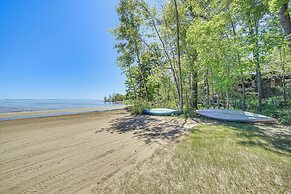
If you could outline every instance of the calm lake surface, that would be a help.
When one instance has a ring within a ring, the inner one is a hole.
[[[56,110],[68,109],[89,108],[104,108],[108,107],[108,109],[114,108],[115,107],[117,108],[123,105],[119,103],[117,103],[103,102],[102,100],[82,99],[0,99],[0,113],[24,112],[35,111]]]

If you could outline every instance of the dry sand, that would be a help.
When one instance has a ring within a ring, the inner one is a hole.
[[[177,138],[195,124],[195,122],[171,117],[131,116],[124,110],[116,110],[112,111],[99,112],[49,117],[24,119],[5,121],[0,121],[0,193],[102,193],[114,190],[115,185],[111,185],[111,180],[117,179],[130,169],[150,156],[155,150],[168,143],[169,141]]]

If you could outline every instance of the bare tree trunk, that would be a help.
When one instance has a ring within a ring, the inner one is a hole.
[[[212,69],[210,74],[211,76],[211,80],[210,78],[211,82],[211,86],[212,100],[212,105],[215,110],[216,107],[214,101],[214,89],[213,84],[214,86],[213,81],[213,76]]]
[[[193,71],[195,72],[192,72],[192,107],[196,109],[198,109],[198,90],[197,75],[198,75],[197,71]]]
[[[223,108],[226,109],[226,102],[225,95],[226,94],[222,93],[222,98]]]
[[[256,75],[257,81],[258,97],[258,112],[261,113],[262,111],[262,84],[261,71],[260,67],[259,52],[259,44],[257,39],[256,42],[256,47],[254,53],[255,60],[256,66]],[[257,36],[258,34],[258,24],[256,24],[255,27],[255,32]]]
[[[185,90],[186,102],[186,107],[188,110],[191,106],[192,98],[191,100],[192,97],[191,90],[190,88],[188,93],[188,89]],[[189,89],[191,86],[191,84],[192,80],[191,82],[192,77],[191,79],[191,74],[189,74],[188,77],[188,81]],[[183,84],[186,85],[186,83]]]
[[[230,100],[229,89],[227,89],[227,109],[231,108],[230,107]]]
[[[208,73],[208,69],[207,68],[205,79],[205,89],[206,103],[206,107],[209,108],[210,102],[210,98],[209,97],[210,93],[209,88]]]
[[[222,93],[220,92],[218,92],[218,101],[217,99],[218,105],[218,109],[222,108],[221,107],[222,102],[221,97],[222,99]]]
[[[142,7],[147,13],[148,14],[149,14],[151,21],[151,22],[156,33],[162,45],[163,50],[166,56],[169,61],[170,66],[172,74],[173,74],[173,77],[175,84],[178,96],[178,98],[181,96],[180,93],[178,81],[177,74],[175,68],[173,64],[173,62],[170,57],[168,53],[164,42],[156,25],[156,23],[150,12],[147,8],[148,7],[143,6]],[[178,99],[178,100],[180,104],[180,100]]]
[[[260,114],[262,111],[262,84],[261,79],[262,81],[261,74],[260,64],[259,53],[259,41],[256,37],[255,47],[253,51],[253,58],[256,65],[256,83],[258,98],[258,105],[257,109]],[[250,34],[253,35],[258,35],[258,25],[256,22],[253,27],[250,27]],[[254,26],[254,30],[253,28]]]
[[[260,65],[259,56],[258,47],[258,43],[256,43],[256,46],[254,54],[256,66],[256,81],[257,85],[258,99],[258,112],[261,113],[262,111],[262,84],[261,79],[262,81],[261,74]]]
[[[146,84],[143,72],[141,65],[140,57],[139,52],[139,50],[137,46],[137,43],[135,43],[136,50],[137,60],[140,72],[142,78],[143,86],[145,90],[145,93],[146,97],[148,103],[149,101],[148,90]]]
[[[241,78],[242,90],[242,110],[245,111],[246,109],[246,97],[245,84],[244,75],[242,69],[240,70],[241,74]],[[240,55],[238,51],[237,53],[237,59],[239,67],[241,67],[242,66],[241,61]],[[236,36],[236,32],[235,27],[233,22],[231,22],[232,27],[233,35]]]
[[[261,114],[262,110],[262,90],[261,75],[260,66],[257,62],[256,73],[257,82],[258,96],[258,112],[260,112]]]
[[[284,103],[287,104],[287,100],[286,87],[286,82],[285,73],[285,69],[284,67],[283,80],[283,84],[282,82],[283,88],[283,93]]]
[[[179,78],[176,72],[176,68],[175,68],[177,61],[175,60],[175,56],[173,52],[172,54],[172,58],[173,72],[175,72],[175,76],[177,76],[175,78],[177,82],[177,89],[178,93],[177,91],[178,97],[178,106],[180,107],[181,98],[179,84]]]
[[[190,53],[187,53],[188,58],[190,62],[191,77],[190,90],[191,90],[190,97],[190,105],[191,107],[196,109],[198,108],[197,106],[198,90],[197,92],[198,87],[197,80],[197,74],[198,74],[196,70],[194,68],[194,62],[193,58],[188,54]]]
[[[282,71],[283,79],[282,81],[283,95],[285,105],[287,103],[286,88],[285,68],[285,62],[284,58],[285,60],[285,55],[284,48],[280,48],[279,52],[280,54],[280,58]],[[283,56],[282,54],[282,50],[280,49],[283,49]]]
[[[134,96],[134,100],[137,100],[137,95],[135,94],[137,94],[136,90],[136,86],[134,82],[133,84],[133,88]],[[129,77],[131,81],[132,79],[131,68],[129,65]]]
[[[190,61],[191,71],[192,78],[190,79],[192,80],[191,85],[191,106],[196,109],[198,109],[198,74],[197,70],[194,69],[194,60],[190,55],[187,51],[187,54]],[[191,5],[190,7],[189,5],[189,12],[193,20],[196,17],[198,17],[194,15]],[[195,54],[195,61],[197,56]]]
[[[243,75],[242,75],[241,79],[242,89],[242,110],[245,111],[246,109],[246,94],[245,87],[245,83]]]
[[[284,3],[281,7],[279,11],[279,16],[281,25],[287,37],[288,42],[288,46],[291,52],[291,25],[290,16],[288,12],[288,3]]]
[[[180,97],[180,111],[183,111],[183,88],[182,79],[181,64],[180,55],[179,34],[180,33],[179,26],[180,28],[179,23],[179,19],[178,8],[176,0],[174,0],[176,20],[176,27],[177,43],[178,66],[178,70],[179,76],[178,75],[179,81]]]

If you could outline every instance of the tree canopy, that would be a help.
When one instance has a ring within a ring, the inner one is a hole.
[[[117,9],[119,17],[119,24],[113,31],[116,41],[116,47],[118,54],[117,63],[121,68],[126,76],[127,96],[131,103],[146,107],[164,107],[177,108],[183,111],[205,107],[224,108],[232,108],[260,112],[269,111],[268,105],[275,100],[284,110],[290,108],[291,84],[291,54],[289,24],[290,20],[290,3],[285,0],[248,0],[244,1],[236,0],[166,0],[161,2],[156,6],[152,6],[144,0],[120,0]]]

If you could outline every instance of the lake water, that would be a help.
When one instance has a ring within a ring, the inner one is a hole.
[[[107,108],[109,109],[121,107],[122,105],[118,103],[104,102],[102,100],[82,99],[0,99],[0,113],[24,112],[35,111],[56,110],[68,109],[89,108]]]

